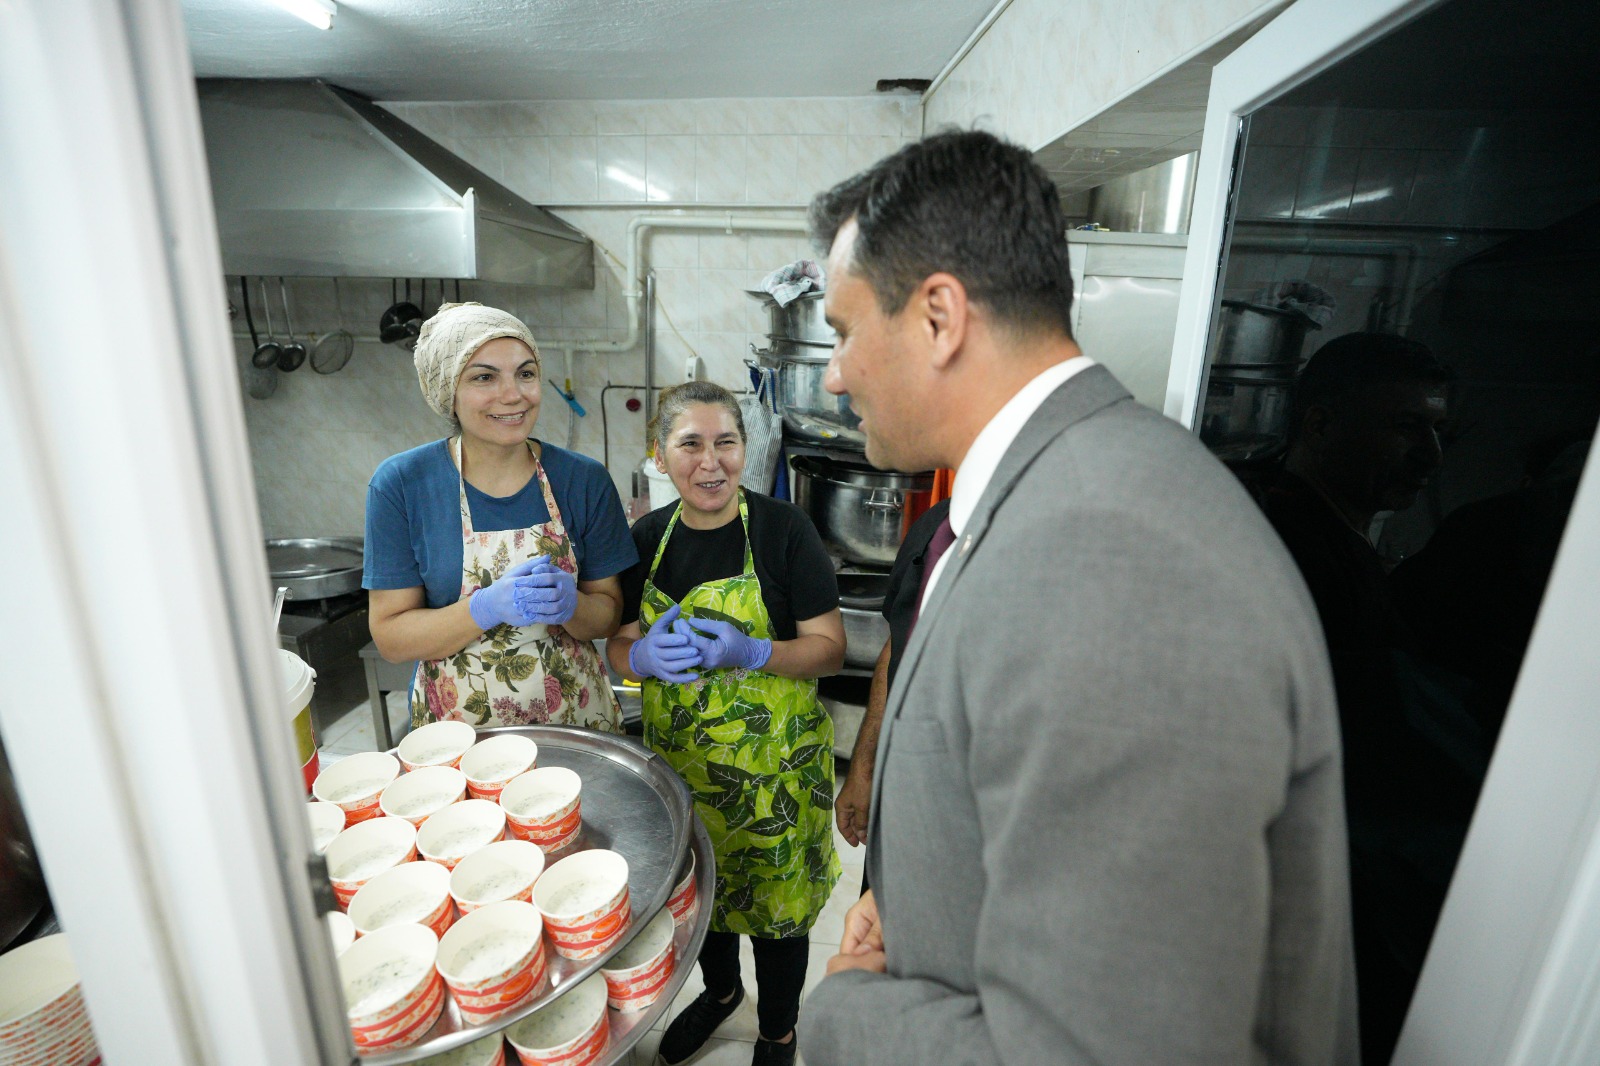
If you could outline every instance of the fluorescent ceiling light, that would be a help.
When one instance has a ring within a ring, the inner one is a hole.
[[[321,30],[330,30],[337,10],[335,0],[274,0],[279,6]]]

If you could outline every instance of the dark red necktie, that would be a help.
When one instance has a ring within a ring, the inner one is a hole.
[[[926,596],[931,576],[939,560],[954,542],[955,537],[948,513],[936,529],[924,553],[916,609],[913,614],[912,627],[913,631],[918,618],[923,601]]]

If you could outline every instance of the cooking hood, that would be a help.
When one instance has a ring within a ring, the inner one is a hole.
[[[583,234],[519,196],[429,138],[357,94],[319,81],[200,79],[197,85],[225,272],[243,275],[462,278],[517,284],[593,288],[592,244]]]

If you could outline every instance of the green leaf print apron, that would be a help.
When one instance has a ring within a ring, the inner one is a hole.
[[[583,726],[621,734],[621,709],[592,642],[573,638],[561,625],[522,627],[499,624],[449,658],[421,661],[411,692],[411,719],[413,728],[438,720],[461,720],[478,727],[551,723]],[[513,566],[543,553],[564,571],[576,574],[578,567],[552,491],[531,441],[535,470],[549,515],[549,521],[529,528],[483,532],[473,530],[464,479],[460,477],[459,502],[463,541],[462,598],[494,582]],[[451,454],[459,473],[461,465],[459,437],[451,439]]]
[[[739,669],[701,670],[699,681],[680,685],[649,677],[643,683],[643,723],[645,744],[665,757],[690,786],[697,812],[710,834],[717,865],[711,929],[772,939],[807,934],[840,877],[841,867],[832,843],[833,733],[831,720],[816,698],[816,682]],[[753,564],[746,499],[741,491],[739,513],[747,537],[742,574],[694,586],[681,601],[682,618],[717,618],[734,624],[749,636],[771,639],[773,633]],[[681,503],[660,540],[642,595],[640,629],[646,633],[674,602],[652,580],[681,514]]]

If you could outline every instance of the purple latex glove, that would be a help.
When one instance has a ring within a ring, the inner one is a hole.
[[[563,625],[571,620],[577,610],[578,594],[576,576],[558,567],[545,556],[540,555],[535,561],[538,565],[523,579],[517,583],[515,601],[517,607],[529,620],[526,624]]]
[[[700,651],[687,638],[673,631],[674,623],[679,621],[680,606],[676,604],[659,616],[649,632],[633,643],[629,651],[628,664],[633,673],[641,678],[651,677],[677,684],[682,684],[698,680],[698,674],[691,672],[701,665]]]
[[[700,653],[704,669],[741,668],[748,670],[759,670],[769,661],[772,651],[772,640],[747,636],[735,624],[718,619],[694,618],[680,619],[673,625],[674,632],[685,636]]]
[[[500,578],[488,586],[474,591],[469,598],[469,612],[475,623],[486,631],[500,624],[519,626],[529,625],[529,621],[517,602],[518,583],[532,573],[545,557],[540,556],[525,561],[511,568]]]

